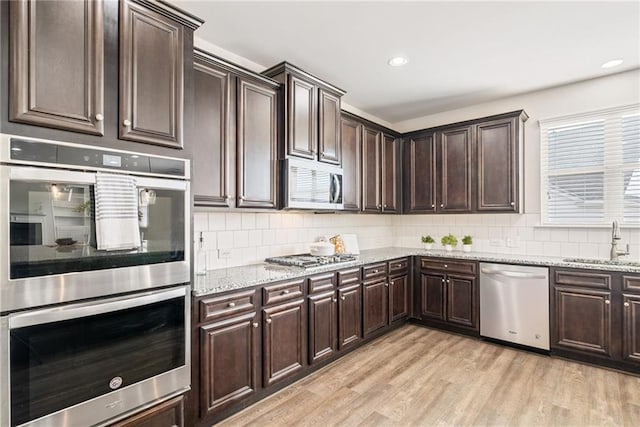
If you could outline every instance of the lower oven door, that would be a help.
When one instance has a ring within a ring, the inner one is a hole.
[[[188,390],[190,382],[189,332],[188,323],[190,307],[189,287],[181,286],[176,288],[79,304],[73,304],[28,312],[15,313],[1,318],[2,338],[1,370],[0,378],[3,398],[0,409],[0,426],[92,426],[116,418],[154,401]]]

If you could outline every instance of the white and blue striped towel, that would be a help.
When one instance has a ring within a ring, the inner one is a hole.
[[[138,222],[138,198],[135,178],[124,175],[111,174],[99,172],[96,177],[95,196],[95,215],[97,250],[122,250],[138,248],[141,244],[140,233]]]

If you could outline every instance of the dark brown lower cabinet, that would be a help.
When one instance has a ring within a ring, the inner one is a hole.
[[[446,293],[445,280],[445,276],[440,274],[422,273],[421,276],[421,298],[422,296],[421,313],[422,317],[432,318],[445,321],[445,297]]]
[[[300,299],[271,307],[263,308],[263,385],[267,387],[277,382],[290,377],[301,371],[305,367],[307,333],[305,311],[305,299]]]
[[[555,292],[556,339],[555,347],[562,348],[611,357],[612,353],[611,345],[612,331],[611,292],[597,290],[556,287]]]
[[[255,311],[241,316],[234,317],[209,324],[200,328],[200,367],[201,377],[200,400],[200,415],[203,417],[233,405],[255,394],[258,388],[259,350],[260,343],[259,328]]]
[[[625,294],[623,297],[623,344],[624,358],[629,361],[639,363],[640,361],[640,295],[629,295]]]
[[[339,329],[338,336],[338,345],[340,350],[353,345],[362,339],[363,322],[362,321],[362,288],[360,284],[342,287],[338,289],[338,325]]]
[[[115,424],[110,427],[184,427],[184,399],[182,395],[174,398],[141,412]]]
[[[476,307],[476,281],[474,277],[457,276],[452,274],[447,276],[446,282],[447,286],[447,319],[448,323],[457,324],[475,329],[479,328],[476,320],[478,311]]]
[[[389,310],[388,305],[388,285],[386,277],[363,283],[363,328],[365,337],[381,328],[387,326]]]
[[[334,355],[337,349],[337,326],[336,305],[337,301],[335,291],[331,291],[316,295],[311,295],[308,297],[309,319],[309,365],[326,359]]]
[[[409,285],[408,274],[403,275],[390,278],[389,283],[389,321],[392,322],[406,318],[409,314]]]

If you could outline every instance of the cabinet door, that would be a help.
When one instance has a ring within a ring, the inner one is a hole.
[[[447,292],[447,322],[472,328],[478,330],[478,311],[476,278],[471,277],[459,276],[451,274],[446,276]]]
[[[380,132],[369,128],[365,126],[363,130],[362,174],[362,211],[369,212],[377,212],[381,210],[381,179],[380,175],[381,171],[380,146]]]
[[[361,340],[362,334],[362,289],[360,284],[350,286],[338,289],[339,298],[338,303],[339,349],[341,350]]]
[[[440,152],[440,160],[439,189],[440,193],[438,210],[442,212],[471,212],[471,178],[472,174],[471,149],[472,131],[471,127],[463,127],[439,132],[440,140],[439,146]]]
[[[237,207],[276,208],[277,204],[276,194],[277,178],[277,126],[276,122],[277,102],[277,91],[238,77],[237,84],[237,177],[238,196]]]
[[[309,363],[311,364],[325,359],[335,354],[337,346],[336,337],[337,333],[336,298],[334,291],[308,297],[309,303]]]
[[[201,375],[200,400],[200,416],[204,417],[238,403],[255,394],[258,386],[259,334],[256,312],[220,321],[200,327],[200,371]]]
[[[602,356],[611,357],[611,326],[612,322],[611,305],[611,292],[555,287],[555,348],[578,351]]]
[[[306,354],[306,324],[305,319],[304,298],[293,302],[263,309],[263,383],[265,387],[292,376],[301,371],[305,364]]]
[[[319,160],[323,162],[340,165],[341,161],[342,153],[340,134],[340,97],[333,94],[322,89],[319,89],[319,132],[318,136],[319,142]]]
[[[623,344],[624,358],[630,361],[636,362],[640,362],[640,296],[634,295],[623,295]]]
[[[111,427],[184,427],[184,396],[178,396],[141,412],[116,423],[111,425]]]
[[[343,195],[344,209],[359,211],[361,207],[361,189],[362,133],[362,125],[356,121],[343,117],[341,118],[341,135],[342,155],[343,177]]]
[[[183,97],[183,39],[184,27],[171,19],[135,3],[131,0],[126,0],[120,3],[120,46],[119,137],[126,140],[181,148],[183,144],[182,137]]]
[[[316,87],[309,83],[292,75],[288,75],[288,101],[287,114],[289,126],[288,127],[288,133],[287,154],[311,159],[315,159],[316,153],[317,139]]]
[[[399,163],[400,145],[398,140],[388,135],[382,135],[382,163],[381,178],[382,200],[382,211],[387,213],[396,212],[400,212],[401,207],[400,200],[400,174]]]
[[[428,213],[435,212],[436,208],[436,162],[435,139],[433,134],[416,137],[411,139],[405,143],[404,157],[405,175],[404,181],[405,205],[405,211],[409,213]]]
[[[194,194],[195,205],[228,207],[232,205],[229,190],[229,179],[231,174],[229,158],[230,154],[230,104],[231,74],[222,68],[218,68],[202,59],[194,58],[194,124],[193,129],[189,129],[190,134],[189,143],[192,147],[192,163],[193,169],[192,190]]]
[[[501,120],[480,124],[476,126],[477,144],[477,211],[518,211],[518,173],[517,166],[518,162],[516,126],[517,119],[511,119]]]
[[[388,284],[385,279],[380,280],[363,284],[363,320],[364,336],[366,337],[373,332],[388,325]]]
[[[104,85],[103,68],[104,55],[103,46],[104,31],[103,22],[103,4],[101,0],[91,1],[66,1],[60,2],[27,0],[10,2],[10,24],[9,89],[9,120],[29,124],[98,135],[104,135],[103,89]]]
[[[422,318],[429,318],[441,320],[445,321],[445,311],[446,291],[445,276],[443,275],[428,273],[421,273],[421,296],[422,300],[421,309]]]
[[[408,316],[409,312],[409,284],[408,275],[399,276],[391,278],[389,282],[389,319],[390,323]]]

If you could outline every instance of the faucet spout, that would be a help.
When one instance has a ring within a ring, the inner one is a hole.
[[[615,219],[612,224],[612,241],[613,239],[617,240],[621,239],[618,223],[617,219],[616,221]]]
[[[610,255],[610,261],[618,261],[619,256],[629,255],[630,251],[629,250],[629,244],[627,244],[626,250],[619,250],[617,247],[617,241],[622,239],[621,238],[617,220],[614,220],[612,226],[612,237]]]

